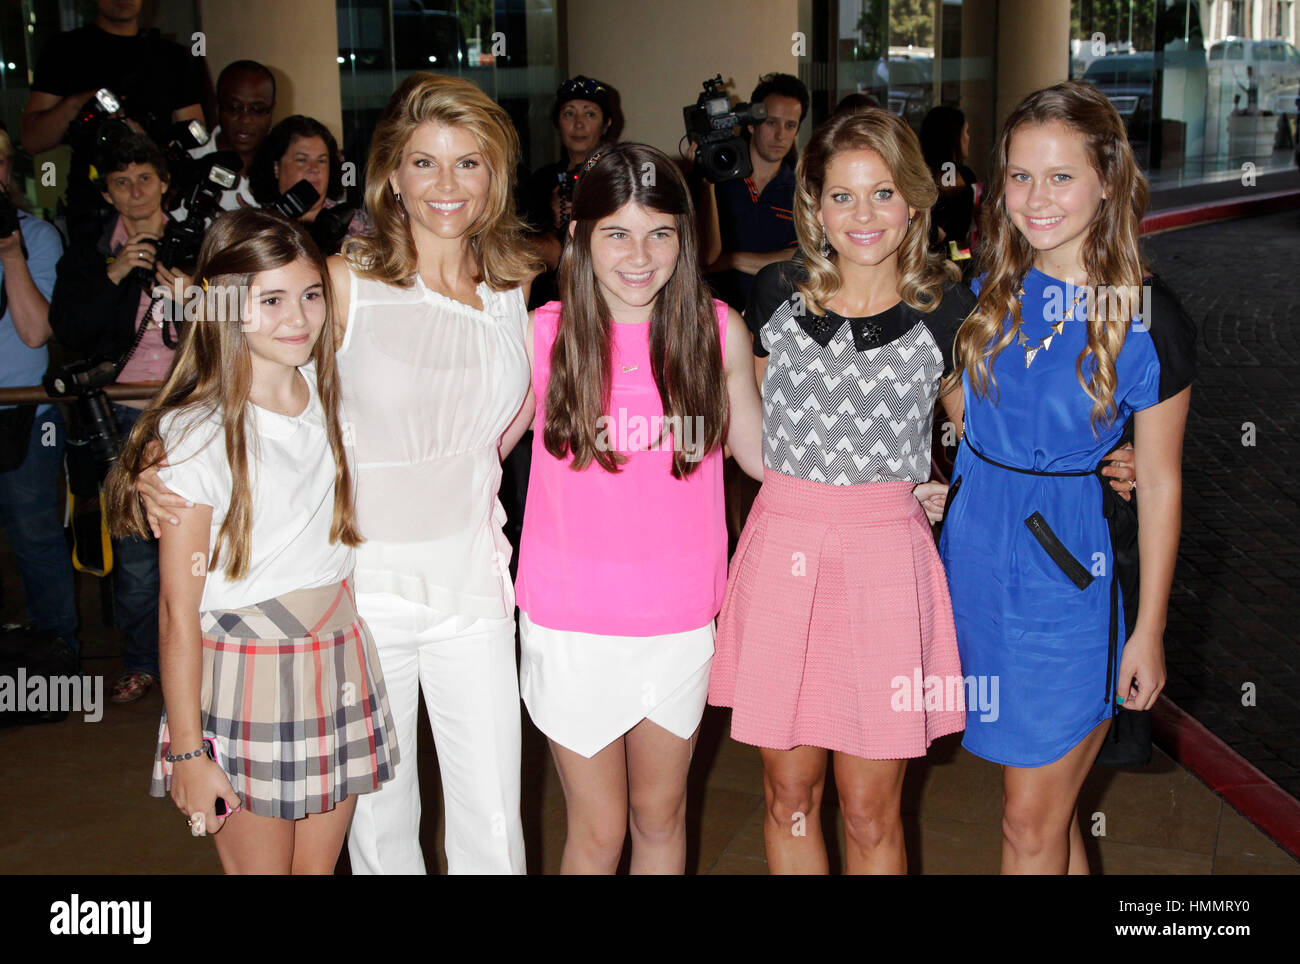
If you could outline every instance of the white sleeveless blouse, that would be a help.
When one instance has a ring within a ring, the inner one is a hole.
[[[497,496],[501,475],[498,444],[529,390],[530,372],[526,351],[527,309],[521,288],[496,293],[481,282],[476,292],[485,310],[477,310],[427,288],[417,276],[413,288],[400,288],[351,274],[348,325],[338,353],[345,439],[353,448],[358,523],[365,541],[356,551],[356,591],[393,594],[442,611],[471,618],[512,616],[515,600],[508,570],[511,549],[501,530],[506,517]]]

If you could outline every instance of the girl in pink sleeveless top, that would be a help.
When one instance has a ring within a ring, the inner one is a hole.
[[[761,411],[748,353],[750,339],[739,314],[709,296],[699,274],[692,205],[686,184],[667,155],[644,145],[624,144],[592,157],[575,187],[570,239],[559,266],[562,302],[550,302],[532,313],[533,392],[501,444],[503,456],[537,416],[516,587],[521,616],[521,694],[535,723],[548,737],[566,797],[568,820],[563,873],[613,873],[631,822],[633,873],[684,872],[686,776],[707,693],[714,630],[728,571],[722,475],[724,442],[748,473],[761,477]]]

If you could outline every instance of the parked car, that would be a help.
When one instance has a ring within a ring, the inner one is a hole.
[[[1083,81],[1095,85],[1109,99],[1124,123],[1129,140],[1135,149],[1150,144],[1152,109],[1155,75],[1154,56],[1151,52],[1106,55],[1092,61],[1083,75]]]
[[[889,110],[907,121],[913,129],[918,131],[922,122],[932,103],[933,97],[933,63],[930,58],[914,57],[890,57],[888,61],[889,84],[888,103]]]

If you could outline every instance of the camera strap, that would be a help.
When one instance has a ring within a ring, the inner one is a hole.
[[[115,363],[114,380],[123,369],[139,346],[151,322],[154,310],[161,299],[161,295],[152,295],[148,306],[137,328],[131,344]],[[164,317],[160,325],[164,344],[170,348],[176,348],[176,342],[169,338],[168,326],[169,322],[165,312]]]

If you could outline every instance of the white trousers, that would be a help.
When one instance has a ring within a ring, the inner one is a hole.
[[[522,874],[525,870],[523,836],[519,810],[521,769],[520,709],[513,618],[489,619],[451,616],[391,594],[357,594],[357,609],[374,636],[401,755],[392,779],[373,792],[358,795],[348,843],[353,874],[424,874],[426,870],[418,838],[421,811],[417,767],[417,720],[421,687],[432,729],[443,785],[446,858],[450,874]]]

